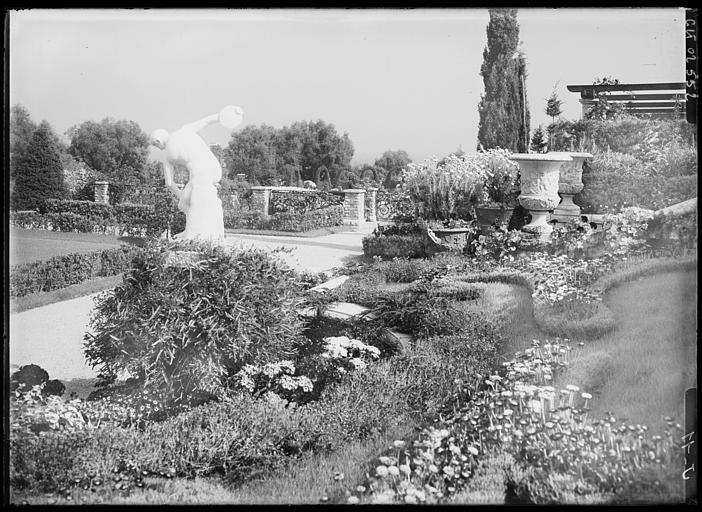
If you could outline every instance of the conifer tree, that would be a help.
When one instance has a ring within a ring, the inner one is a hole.
[[[558,98],[557,93],[555,85],[552,94],[547,100],[546,108],[545,113],[552,118],[552,123],[555,123],[555,119],[560,116],[562,112],[561,109],[562,101]]]
[[[56,146],[56,138],[48,122],[43,121],[35,131],[29,143],[17,162],[15,183],[11,200],[13,208],[18,210],[38,209],[46,198],[65,198],[66,195],[59,150]]]
[[[531,150],[536,153],[544,153],[548,145],[545,139],[545,132],[541,124],[534,131],[531,140]]]
[[[484,50],[481,71],[485,89],[479,104],[478,148],[488,149],[498,147],[504,148],[516,152],[526,152],[528,147],[529,115],[525,88],[526,66],[523,54],[518,51],[519,37],[519,29],[516,9],[490,9],[490,21],[487,27],[487,45]]]

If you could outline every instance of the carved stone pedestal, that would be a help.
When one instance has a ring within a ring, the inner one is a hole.
[[[573,197],[582,191],[584,185],[582,181],[583,164],[586,159],[594,156],[590,153],[572,152],[564,152],[572,158],[572,162],[567,162],[562,164],[559,170],[559,187],[558,191],[562,198],[561,202],[554,210],[551,219],[560,222],[566,222],[576,219],[580,219],[581,210],[573,201]]]

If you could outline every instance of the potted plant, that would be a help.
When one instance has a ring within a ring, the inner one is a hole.
[[[462,250],[469,242],[469,236],[472,231],[471,213],[479,195],[483,180],[480,168],[472,160],[461,155],[450,155],[439,163],[434,157],[418,164],[410,163],[404,173],[404,183],[417,209],[418,218],[422,218],[428,252],[436,252],[436,245],[452,250]]]
[[[475,208],[477,220],[481,227],[485,229],[497,223],[508,223],[514,209],[517,204],[517,198],[519,194],[519,165],[510,159],[510,152],[502,149],[493,149],[476,153],[475,158],[476,165],[480,168],[483,179],[479,201]]]

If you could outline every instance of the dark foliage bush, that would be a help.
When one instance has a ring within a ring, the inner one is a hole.
[[[10,381],[10,389],[14,392],[20,385],[24,385],[24,389],[31,389],[33,386],[40,385],[49,380],[49,374],[44,369],[37,365],[33,364],[21,366],[18,370],[11,374]]]
[[[459,292],[454,290],[445,294],[436,293],[430,285],[422,283],[411,290],[398,293],[381,296],[377,302],[375,310],[383,324],[401,331],[412,334],[417,338],[426,338],[432,336],[448,334],[460,332],[468,326],[478,321],[473,314],[462,308],[457,300]],[[477,291],[472,294],[461,294],[464,298],[473,299],[479,296]]]
[[[60,380],[52,379],[47,381],[42,391],[44,395],[49,395],[62,396],[66,389],[64,384]]]
[[[98,367],[104,380],[109,382],[123,369],[141,380],[147,389],[158,390],[175,401],[183,401],[197,391],[216,393],[226,388],[226,380],[244,365],[273,362],[292,357],[293,340],[303,328],[296,312],[301,300],[297,275],[264,250],[234,250],[216,245],[154,241],[135,257],[123,283],[98,303],[91,323],[95,334],[85,334],[86,356],[92,365]],[[204,260],[190,267],[165,266],[167,251],[188,250],[199,252]]]
[[[10,297],[20,297],[33,293],[46,292],[62,288],[98,277],[105,277],[119,274],[128,268],[133,257],[143,249],[137,247],[124,245],[117,248],[106,249],[85,254],[75,253],[62,256],[56,256],[46,260],[12,266],[10,270]]]
[[[64,182],[59,150],[54,142],[55,137],[49,124],[43,122],[34,132],[27,146],[17,158],[16,164],[13,168],[15,177],[13,193],[11,198],[11,205],[13,210],[27,210],[39,208],[43,201],[48,198],[63,198],[67,196],[68,192]]]
[[[384,259],[403,258],[418,258],[425,257],[426,255],[423,239],[420,235],[389,235],[387,236],[367,236],[362,240],[364,254],[368,257],[378,256]]]

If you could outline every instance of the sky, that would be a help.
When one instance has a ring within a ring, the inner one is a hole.
[[[34,9],[10,12],[9,104],[24,104],[35,123],[46,119],[60,135],[84,121],[107,118],[135,120],[147,134],[160,127],[171,131],[234,104],[244,109],[244,121],[234,132],[248,125],[265,124],[280,128],[298,121],[321,119],[334,125],[340,134],[347,132],[355,147],[353,164],[371,163],[385,151],[404,149],[415,162],[433,155],[441,157],[460,148],[473,152],[477,146],[478,104],[484,86],[479,73],[489,17],[487,9],[338,10],[301,9],[285,10],[182,10]],[[566,85],[592,83],[596,77],[612,76],[624,83],[685,81],[684,10],[676,8],[637,9],[539,9],[518,9],[520,37],[527,64],[526,86],[532,127],[550,122],[543,109],[555,86],[566,119],[580,118],[579,94],[567,92]],[[232,133],[219,125],[211,125],[200,132],[207,142],[226,145]]]

